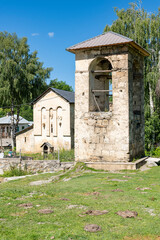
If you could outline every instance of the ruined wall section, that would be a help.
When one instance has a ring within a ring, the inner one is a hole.
[[[131,47],[129,50],[129,100],[130,98],[129,105],[130,107],[129,112],[130,117],[129,121],[130,129],[130,156],[131,160],[134,159],[139,158],[144,156],[144,148],[145,144],[144,135],[144,104],[144,89],[143,68],[143,56],[133,49]]]
[[[84,50],[80,50],[76,52],[76,62],[75,85],[75,160],[78,161],[90,162],[107,161],[129,161],[130,157],[129,152],[129,102],[128,69],[128,46],[113,46],[109,47],[101,47],[100,49]],[[106,112],[89,112],[89,97],[90,91],[89,82],[90,72],[89,74],[90,65],[95,59],[97,57],[104,57],[110,61],[113,69],[116,69],[112,74],[113,104],[112,111]]]

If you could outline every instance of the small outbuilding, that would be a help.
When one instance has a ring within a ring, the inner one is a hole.
[[[12,148],[11,147],[11,115],[7,114],[6,116],[0,118],[0,147],[6,149]],[[33,124],[33,122],[31,122],[20,116],[19,117],[19,121],[17,129],[17,132],[21,131],[29,126]],[[15,113],[14,118],[14,122],[15,124],[17,120],[17,116]]]
[[[33,112],[34,122],[33,126],[27,128],[20,132],[16,136],[16,150],[25,153],[48,153],[54,150],[62,149],[69,149],[73,148],[74,144],[74,92],[65,91],[53,88],[49,88],[44,92],[36,99],[33,102]]]

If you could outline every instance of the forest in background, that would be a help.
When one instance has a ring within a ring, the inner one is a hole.
[[[116,8],[114,9],[117,19],[113,22],[111,26],[105,25],[104,32],[112,31],[123,35],[132,39],[141,46],[147,50],[150,54],[150,56],[145,58],[144,67],[144,72],[145,94],[145,147],[147,151],[153,150],[157,147],[160,142],[160,7],[156,13],[149,13],[144,9],[142,7],[142,1],[138,1],[130,4],[129,8],[125,9],[120,9]]]

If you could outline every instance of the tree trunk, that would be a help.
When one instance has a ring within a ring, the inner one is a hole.
[[[17,116],[15,126],[15,134],[17,132],[18,126],[20,120],[19,117],[20,111],[20,107],[18,107],[17,110]]]
[[[160,97],[160,77],[159,79],[156,86],[156,94],[159,99]],[[159,52],[159,58],[158,65],[159,75],[160,73],[160,50]]]
[[[16,145],[16,133],[18,129],[18,125],[20,120],[19,117],[20,111],[20,107],[17,107],[17,116],[15,125],[15,129],[14,142],[15,147]]]
[[[149,84],[149,91],[150,105],[150,111],[151,117],[153,115],[154,109],[154,105],[153,100],[152,91],[150,83]]]
[[[15,131],[14,116],[14,105],[12,101],[11,112],[11,140],[12,152],[14,150],[15,144]]]

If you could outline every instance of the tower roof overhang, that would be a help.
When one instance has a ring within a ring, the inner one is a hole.
[[[111,32],[104,33],[100,35],[82,42],[72,46],[66,49],[68,51],[74,53],[79,50],[83,50],[87,49],[96,48],[102,47],[119,45],[123,45],[127,44],[138,50],[143,56],[149,56],[150,54],[147,50],[143,48],[138,44],[131,39],[117,33],[113,32],[109,31]]]

